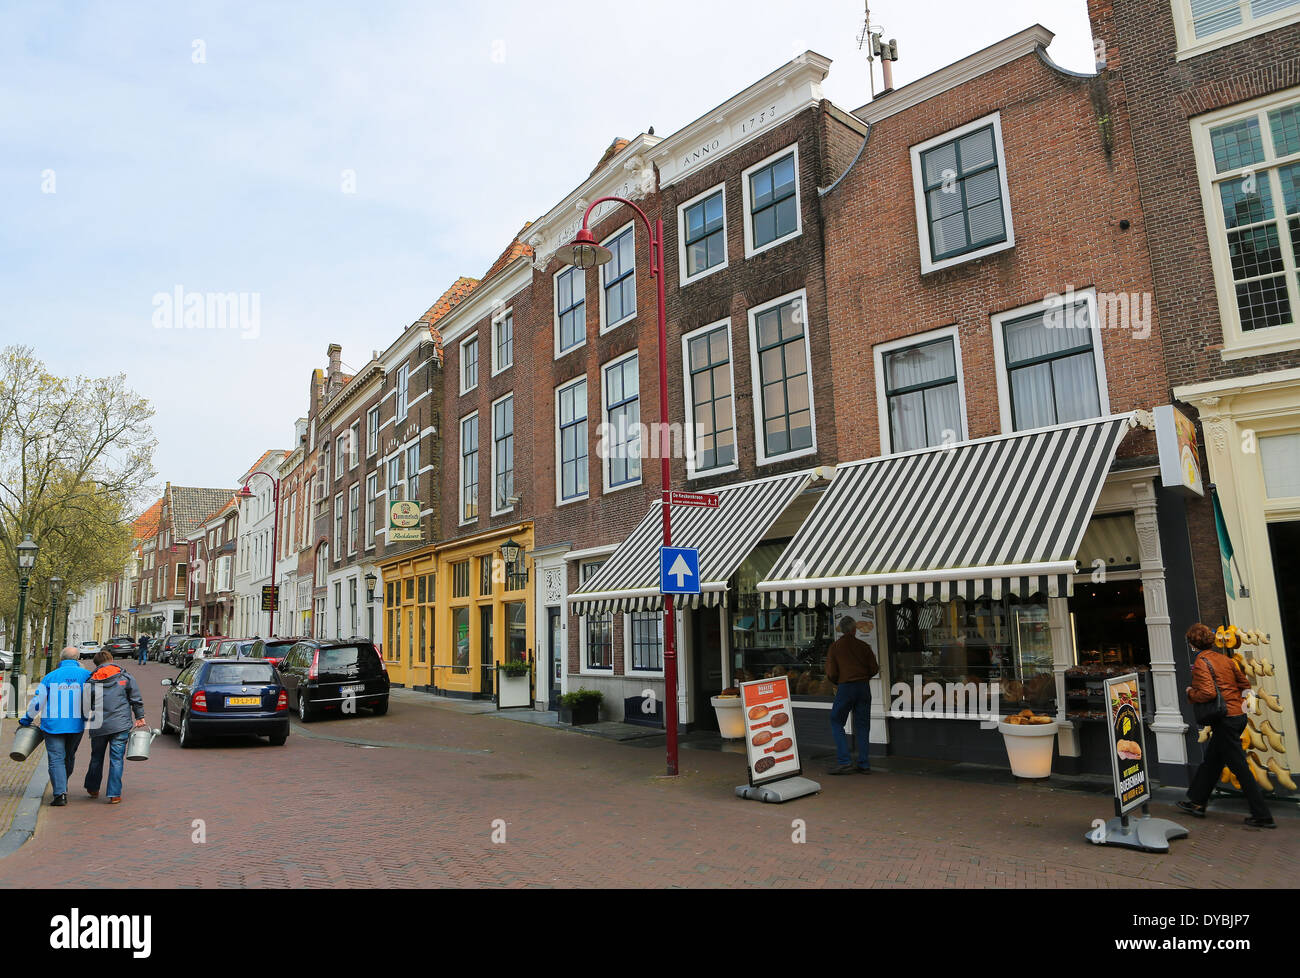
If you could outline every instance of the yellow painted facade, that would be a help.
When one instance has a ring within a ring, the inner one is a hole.
[[[384,584],[384,656],[391,680],[412,687],[429,687],[461,695],[490,697],[497,681],[495,663],[536,655],[530,583],[525,556],[508,572],[500,548],[510,539],[526,552],[533,548],[532,524],[522,524],[478,537],[427,547],[381,565]]]

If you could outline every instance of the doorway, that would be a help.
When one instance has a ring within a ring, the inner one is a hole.
[[[561,679],[564,659],[562,643],[561,624],[561,609],[550,606],[547,610],[548,629],[547,686],[546,709],[553,711],[558,711],[561,692]]]
[[[690,614],[692,621],[692,643],[693,729],[718,732],[716,712],[711,703],[711,698],[722,691],[722,636],[719,612],[716,608],[694,609]]]
[[[1300,521],[1270,522],[1268,528],[1277,597],[1282,627],[1282,641],[1285,647],[1292,704],[1300,703]]]
[[[493,606],[480,607],[480,650],[481,684],[480,692],[488,698],[493,695],[495,666],[494,661],[493,630]]]

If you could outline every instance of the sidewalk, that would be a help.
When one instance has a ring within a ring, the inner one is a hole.
[[[45,746],[41,743],[27,760],[20,762],[9,759],[9,753],[17,723],[11,718],[5,718],[0,723],[0,858],[14,851],[34,833],[41,799],[23,804],[33,776],[46,771]],[[42,779],[42,796],[47,781]]]

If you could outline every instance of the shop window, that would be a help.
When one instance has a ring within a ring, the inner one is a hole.
[[[469,596],[470,567],[468,559],[452,565],[453,588],[452,593],[453,598],[465,598]]]
[[[691,448],[687,461],[692,475],[727,469],[736,465],[734,401],[733,396],[734,385],[730,345],[730,320],[683,337],[684,359],[687,371],[688,440]]]
[[[506,651],[507,661],[525,661],[528,655],[527,638],[527,605],[523,602],[509,602],[504,604],[504,609],[507,631],[507,646]]]
[[[468,675],[470,668],[470,639],[469,628],[470,610],[467,606],[451,610],[453,643],[452,670],[454,674]],[[464,562],[466,577],[468,577],[468,562]]]
[[[878,350],[881,387],[884,395],[889,452],[901,452],[948,444],[962,440],[964,431],[959,372],[954,335],[899,347],[892,345]]]
[[[428,609],[422,605],[418,610],[419,614],[419,640],[417,648],[417,661],[421,664],[425,664],[427,660],[427,649],[428,645],[427,628],[427,617]],[[421,582],[423,585],[423,578]]]
[[[487,554],[479,559],[479,566],[480,570],[479,579],[479,596],[488,596],[492,594],[493,588],[493,554]]]
[[[1153,691],[1150,682],[1150,655],[1142,581],[1138,580],[1119,580],[1085,581],[1080,577],[1069,602],[1075,645],[1075,663],[1065,671],[1066,714],[1070,719],[1102,721],[1107,717],[1103,683],[1106,678],[1134,672],[1138,673],[1144,714],[1149,719],[1154,716]]]
[[[636,293],[634,227],[630,224],[603,244],[612,254],[612,260],[601,267],[602,289],[602,329],[610,329],[636,316]]]
[[[406,602],[410,602],[414,601],[415,595],[415,580],[412,576],[404,579],[405,599]]]
[[[789,677],[791,691],[797,695],[828,697],[833,695],[833,687],[825,676],[826,653],[832,640],[831,610],[823,605],[812,609],[766,608],[755,585],[765,577],[787,545],[788,539],[758,544],[738,569],[735,578],[735,607],[730,616],[733,680],[738,683],[762,678]]]

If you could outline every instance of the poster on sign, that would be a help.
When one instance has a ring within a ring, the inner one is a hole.
[[[1150,794],[1138,678],[1136,672],[1106,680],[1104,685],[1107,702],[1112,766],[1115,793],[1121,815],[1149,800]]]
[[[782,677],[752,681],[740,684],[745,724],[745,736],[750,786],[756,786],[802,774],[797,744],[788,678]]]

